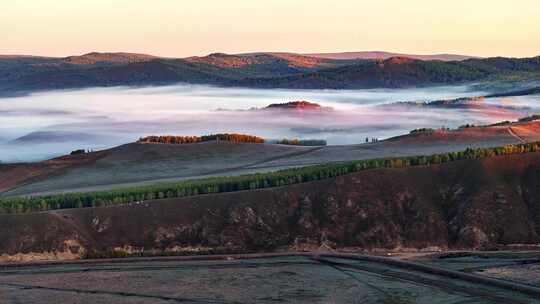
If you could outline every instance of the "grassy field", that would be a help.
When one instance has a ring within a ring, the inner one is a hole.
[[[484,128],[470,128],[459,130],[406,135],[374,143],[353,145],[336,145],[320,147],[308,147],[285,145],[217,142],[209,142],[179,145],[171,144],[128,144],[107,150],[80,156],[66,157],[64,161],[65,166],[59,166],[57,160],[36,163],[0,166],[0,196],[31,195],[48,195],[72,192],[85,192],[109,190],[118,188],[146,186],[161,182],[177,182],[190,179],[225,176],[235,176],[254,173],[264,173],[289,168],[336,162],[378,158],[423,155],[461,151],[469,147],[482,148],[540,140],[540,122]]]
[[[500,155],[507,155],[527,153],[540,151],[540,142],[534,142],[491,148],[469,148],[463,151],[429,155],[361,160],[342,162],[288,169],[275,172],[261,173],[231,177],[216,177],[194,180],[189,180],[176,183],[167,183],[105,191],[78,193],[32,197],[23,197],[5,198],[0,200],[0,210],[4,213],[20,213],[69,208],[95,207],[157,199],[182,197],[203,194],[241,191],[282,186],[325,179],[364,170],[382,168],[399,168],[430,165],[468,159],[475,159]]]

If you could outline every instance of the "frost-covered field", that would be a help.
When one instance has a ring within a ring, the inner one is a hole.
[[[180,261],[157,260],[149,262],[137,262],[59,265],[55,266],[23,267],[0,272],[0,300],[4,303],[66,303],[75,301],[79,303],[217,303],[399,303],[535,303],[533,298],[516,292],[431,274],[376,263],[341,259],[332,259],[338,266],[305,257],[282,257],[250,260]]]

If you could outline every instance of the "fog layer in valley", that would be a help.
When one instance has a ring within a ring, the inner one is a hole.
[[[485,104],[506,106],[483,109],[443,109],[415,107],[394,109],[379,106],[400,101],[425,101],[482,95],[486,93],[465,86],[412,89],[372,90],[265,90],[183,85],[171,86],[143,88],[108,88],[45,92],[11,98],[0,98],[0,161],[7,162],[40,160],[68,153],[76,149],[102,149],[137,140],[141,136],[158,134],[193,135],[222,132],[234,132],[247,133],[271,139],[285,138],[324,139],[330,144],[348,144],[365,142],[366,137],[381,139],[406,133],[412,129],[426,127],[457,127],[466,123],[485,124],[521,117],[537,111],[540,96],[531,96],[488,99]],[[272,103],[281,103],[296,100],[305,100],[318,103],[335,110],[310,113],[306,111],[264,111],[251,109],[264,107]]]

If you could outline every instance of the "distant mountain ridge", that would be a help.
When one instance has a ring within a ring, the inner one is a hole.
[[[342,60],[348,60],[363,59],[374,60],[378,59],[383,61],[392,57],[406,57],[414,59],[423,60],[457,61],[460,61],[468,59],[477,59],[482,57],[454,54],[436,54],[428,55],[408,54],[398,53],[379,51],[363,51],[359,52],[349,52],[327,53],[309,53],[304,55],[312,57],[319,58]]]
[[[141,54],[125,53],[98,53],[94,52],[78,56],[72,56],[60,58],[8,55],[0,56],[0,94],[17,94],[31,91],[90,87],[162,85],[179,83],[202,84],[232,87],[315,89],[346,89],[407,87],[458,84],[482,81],[515,79],[540,79],[540,57],[524,58],[475,58],[456,61],[422,60],[404,56],[396,56],[385,59],[341,59],[323,58],[291,53],[266,53],[230,54],[216,53],[201,57],[177,58],[167,58]]]
[[[322,89],[350,89],[373,88],[399,88],[440,85],[461,84],[483,81],[505,80],[510,79],[515,80],[540,79],[540,56],[529,58],[510,58],[498,57],[482,59],[469,59],[461,61],[426,61],[402,57],[394,57],[384,60],[365,60],[358,64],[354,64],[293,75],[289,75],[270,79],[244,79],[238,82],[238,86],[266,88]]]
[[[103,53],[94,52],[78,56],[70,56],[62,59],[67,63],[78,64],[84,65],[102,63],[128,63],[141,62],[148,61],[160,58],[155,56],[143,54],[129,53]]]

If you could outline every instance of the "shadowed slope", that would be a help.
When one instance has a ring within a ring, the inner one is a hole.
[[[301,248],[305,246],[325,246],[398,249],[411,248],[484,248],[507,244],[540,242],[540,209],[538,205],[540,198],[540,152],[452,162],[444,164],[400,169],[373,169],[330,179],[276,188],[151,201],[112,207],[72,209],[21,215],[0,215],[0,251],[9,255],[33,252],[48,257],[77,257],[86,252],[118,250],[129,252],[140,250],[179,251],[202,247],[265,251],[281,248]]]

